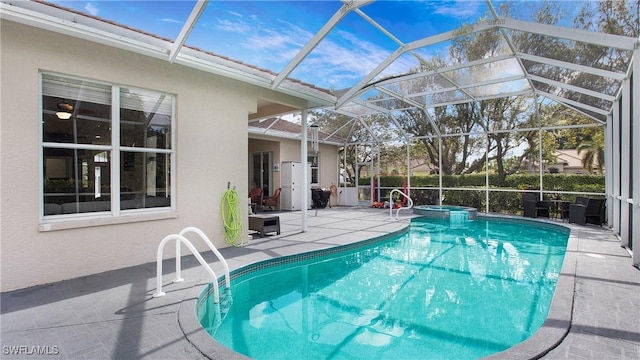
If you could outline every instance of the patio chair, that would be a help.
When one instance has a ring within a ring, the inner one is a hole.
[[[560,213],[560,217],[562,221],[568,220],[569,218],[570,206],[570,202],[566,201],[565,203],[564,201],[560,203],[560,210],[559,208]]]
[[[580,225],[584,225],[588,223],[601,226],[603,225],[605,202],[605,198],[577,198],[576,203],[569,205],[569,223],[575,223]]]
[[[535,218],[540,217],[544,217],[548,218],[550,215],[550,202],[546,201],[541,201],[537,200],[536,194],[532,193],[525,193],[522,195],[523,199],[523,213],[524,217],[530,217]]]
[[[311,208],[320,209],[326,208],[327,204],[331,208],[329,202],[331,194],[331,191],[326,189],[320,188],[311,188],[312,198],[312,204]]]
[[[253,204],[257,204],[261,203],[262,190],[258,187],[254,187],[254,188],[250,190],[249,196],[251,199],[251,203]]]
[[[265,207],[270,207],[268,208],[273,211],[274,207],[277,207],[278,198],[279,198],[281,192],[281,188],[277,188],[271,197],[264,198],[262,201],[262,206]]]

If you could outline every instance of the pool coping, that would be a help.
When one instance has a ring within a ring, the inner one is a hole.
[[[501,352],[481,358],[485,360],[520,359],[540,359],[560,344],[568,334],[570,329],[572,318],[577,265],[578,238],[568,226],[562,225],[544,220],[524,219],[520,217],[488,214],[478,215],[482,217],[497,217],[504,218],[519,222],[543,224],[556,228],[569,230],[569,236],[565,256],[547,318],[541,327],[528,339]]]
[[[503,351],[483,358],[487,360],[518,359],[538,359],[544,356],[561,343],[568,333],[571,325],[577,262],[577,249],[578,239],[568,226],[537,219],[524,219],[520,217],[496,214],[490,214],[478,213],[479,218],[489,217],[547,226],[560,230],[565,230],[569,232],[569,237],[563,263],[547,318],[539,330],[526,340]],[[204,357],[214,360],[245,360],[251,358],[236,352],[217,342],[202,326],[197,318],[196,307],[200,295],[205,289],[202,284],[196,284],[187,291],[177,310],[178,322],[181,330],[188,342],[198,350]],[[385,238],[407,230],[410,224],[403,228],[385,235],[370,238],[348,244],[301,252],[285,256],[268,259],[246,264],[230,270],[230,274],[248,267],[259,266],[259,264],[272,262],[277,259],[298,257],[310,254],[335,251],[344,247],[366,246],[366,244],[381,241]]]

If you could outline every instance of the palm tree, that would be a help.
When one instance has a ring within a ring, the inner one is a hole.
[[[577,150],[579,156],[583,151],[582,162],[583,168],[587,169],[591,173],[593,172],[594,164],[599,174],[603,173],[605,157],[604,148],[602,143],[589,139],[578,145]]]

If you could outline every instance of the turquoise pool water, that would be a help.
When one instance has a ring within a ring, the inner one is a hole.
[[[390,239],[346,252],[264,268],[244,274],[232,281],[231,290],[232,305],[219,307],[206,299],[200,303],[197,312],[202,325],[217,341],[239,353],[259,359],[474,359],[504,350],[530,337],[545,321],[562,264],[569,233],[556,227],[532,225],[528,223],[483,218],[464,224],[451,224],[448,219],[415,219],[408,232]]]

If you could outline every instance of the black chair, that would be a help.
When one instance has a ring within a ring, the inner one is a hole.
[[[550,202],[546,201],[541,201],[537,200],[536,194],[532,193],[525,193],[522,195],[523,199],[523,213],[524,217],[533,217],[531,218],[544,217],[549,218],[550,214]]]
[[[312,208],[318,209],[325,208],[328,204],[330,208],[331,206],[329,202],[331,194],[330,190],[321,188],[311,188],[312,196]]]
[[[570,206],[570,202],[566,201],[564,201],[559,203],[560,209],[559,208],[561,220],[564,221],[569,219]]]
[[[570,204],[569,211],[569,223],[575,223],[580,225],[584,225],[588,223],[602,226],[604,217],[605,199],[603,198],[584,198],[578,197],[575,204]]]

